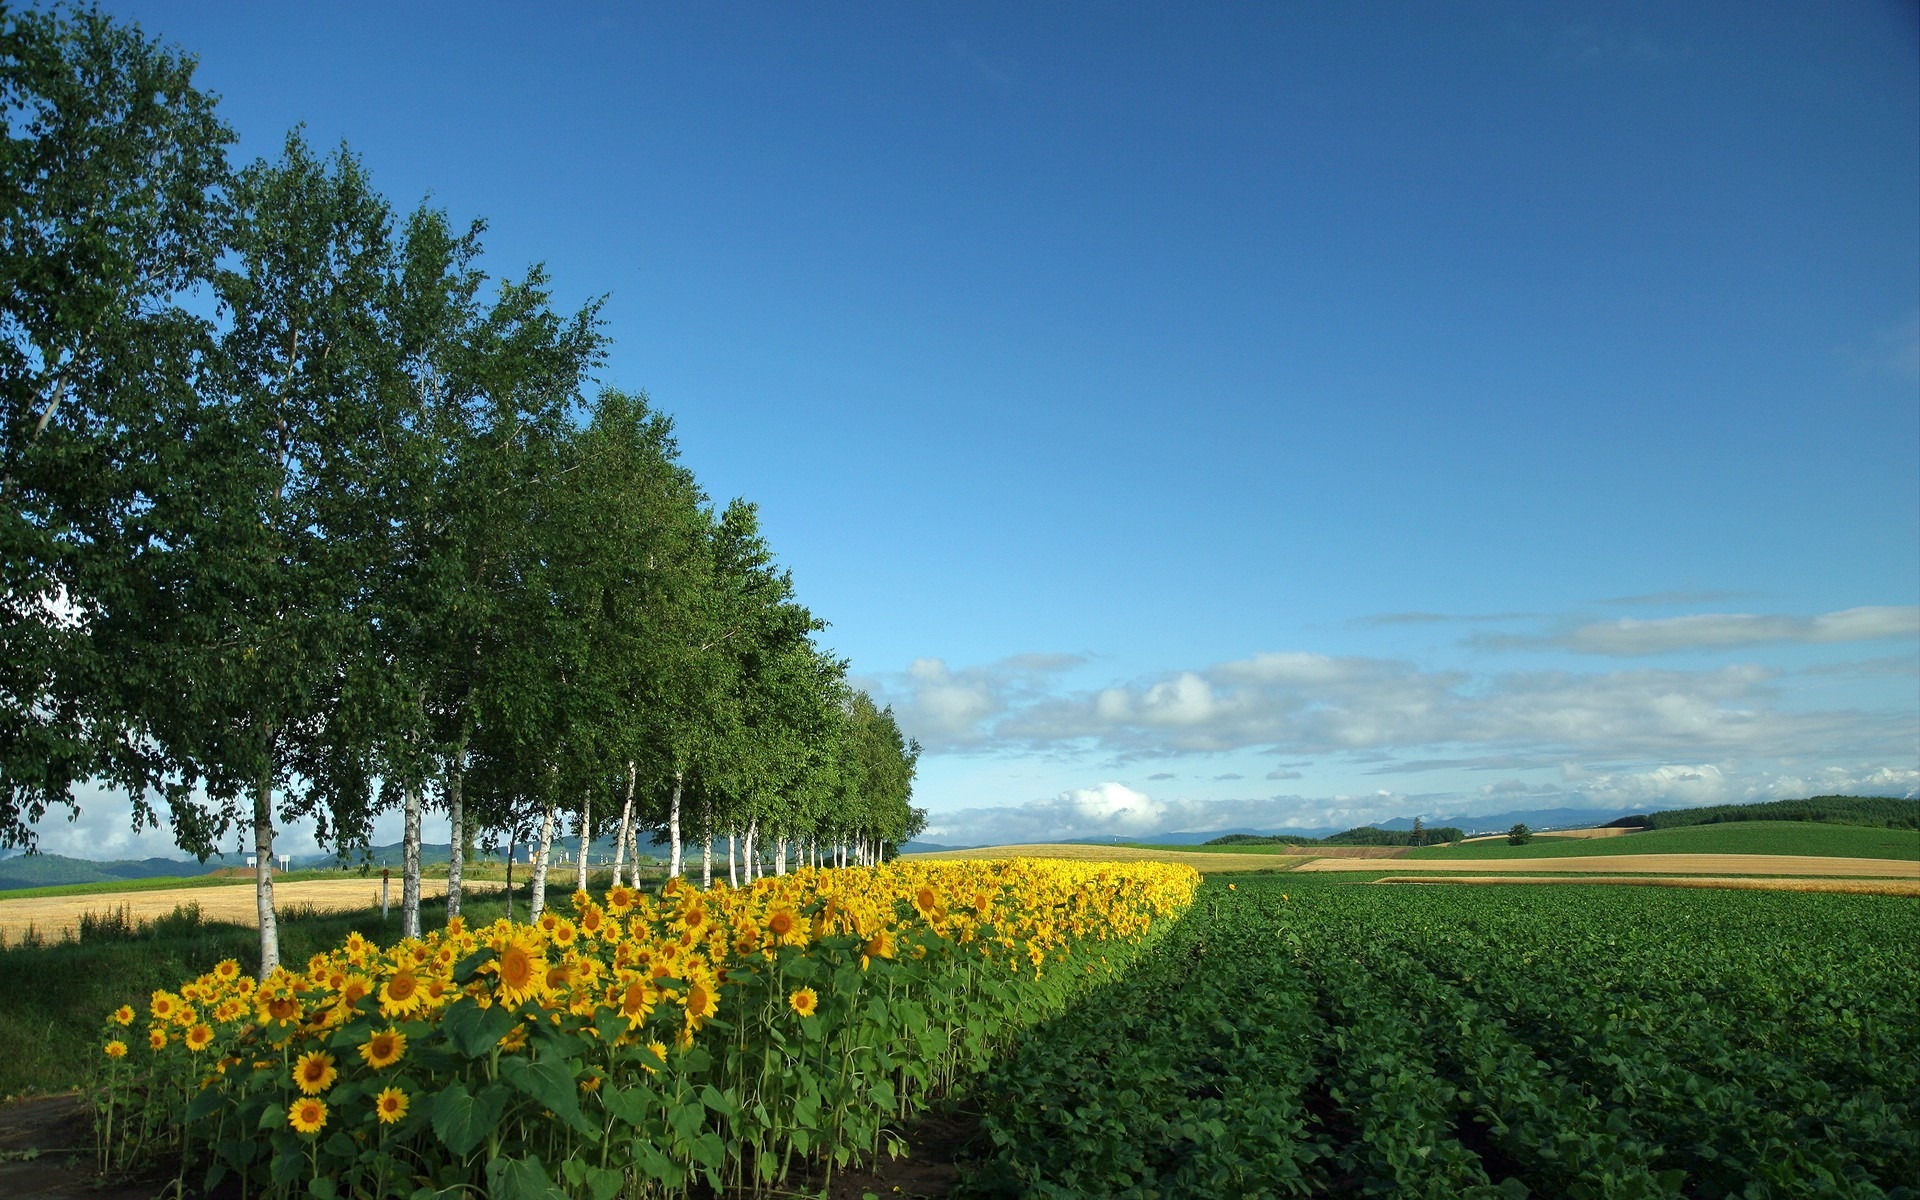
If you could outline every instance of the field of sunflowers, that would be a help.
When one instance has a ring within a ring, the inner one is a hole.
[[[704,892],[674,880],[657,896],[618,886],[598,898],[576,892],[570,916],[550,911],[537,923],[466,928],[457,918],[426,936],[383,947],[360,936],[258,982],[234,960],[110,1015],[102,1038],[101,1165],[109,1171],[167,1155],[180,1162],[184,1185],[213,1187],[237,1174],[249,1193],[358,1196],[633,1197],[776,1188],[797,1168],[818,1174],[889,1150],[902,1120],[1018,1031],[1052,1016],[1138,959],[1191,903],[1199,878],[1186,866],[1011,860],[805,871]]]

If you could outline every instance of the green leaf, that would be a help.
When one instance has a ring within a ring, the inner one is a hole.
[[[463,1082],[456,1080],[441,1091],[434,1105],[433,1126],[436,1134],[454,1155],[464,1156],[481,1144],[496,1127],[505,1108],[508,1095],[505,1089],[496,1086],[486,1088],[477,1096],[470,1094]]]
[[[484,1009],[469,999],[460,1001],[449,1008],[441,1026],[449,1042],[469,1059],[485,1058],[514,1025],[515,1016],[499,1004]]]
[[[595,1167],[588,1167],[585,1172],[586,1181],[592,1200],[611,1200],[621,1190],[623,1179],[621,1172]]]
[[[487,1194],[493,1200],[567,1200],[565,1194],[551,1182],[538,1156],[528,1156],[524,1158],[500,1158],[490,1161],[486,1166]]]
[[[499,1065],[501,1076],[512,1086],[535,1100],[571,1126],[590,1130],[594,1127],[581,1112],[575,1074],[563,1060],[549,1058],[533,1063],[517,1057],[503,1057]]]

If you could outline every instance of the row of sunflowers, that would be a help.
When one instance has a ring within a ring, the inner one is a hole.
[[[449,925],[385,948],[354,933],[339,948],[257,982],[233,961],[109,1017],[103,1044],[102,1158],[109,1170],[171,1152],[214,1185],[237,1173],[252,1191],[283,1195],[555,1197],[675,1196],[695,1187],[770,1189],[799,1167],[815,1173],[897,1148],[899,1122],[1017,1032],[1118,972],[1191,903],[1198,876],[1187,867],[1004,859],[797,872],[703,892],[676,879],[655,895],[624,887],[573,897],[572,916],[550,911],[536,924]]]

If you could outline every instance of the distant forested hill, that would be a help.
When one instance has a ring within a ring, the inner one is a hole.
[[[1883,828],[1920,828],[1920,799],[1831,795],[1800,799],[1670,810],[1624,817],[1609,823],[1614,826],[1636,826],[1655,829],[1728,822],[1759,821],[1809,821]]]
[[[1323,845],[1406,846],[1440,844],[1464,838],[1464,831],[1455,827],[1447,826],[1424,829],[1417,835],[1411,830],[1387,830],[1372,826],[1362,826],[1322,838],[1276,835],[1232,834],[1213,839],[1203,844],[1210,846],[1252,845]]]
[[[205,865],[193,861],[162,858],[100,862],[70,858],[55,854],[29,854],[0,860],[0,891],[17,888],[112,882],[148,878],[197,876],[234,863],[211,858]]]

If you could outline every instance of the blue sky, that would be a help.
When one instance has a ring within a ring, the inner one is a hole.
[[[917,793],[936,839],[974,841],[1358,821],[1572,805],[1675,804],[1841,790],[1913,795],[1920,776],[1920,44],[1912,4],[1018,5],[274,5],[114,0],[105,7],[197,52],[247,155],[273,153],[288,126],[354,147],[391,198],[489,219],[490,263],[504,274],[544,260],[564,298],[608,295],[609,383],[645,390],[678,420],[685,457],[715,496],[747,495],[837,650],[926,746]],[[77,827],[47,829],[46,848],[109,836],[104,802]]]

